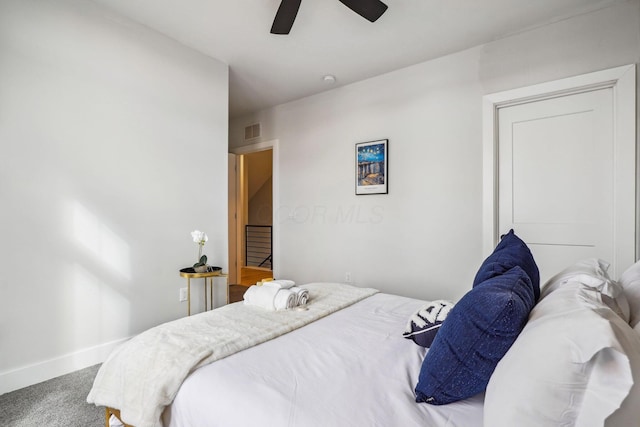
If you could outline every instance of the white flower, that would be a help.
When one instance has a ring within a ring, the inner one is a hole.
[[[205,244],[208,239],[208,237],[205,232],[199,231],[200,230],[196,230],[191,232],[191,236],[192,236],[194,242],[197,243],[202,246]]]
[[[194,242],[198,244],[198,254],[197,263],[206,263],[206,255],[203,261],[202,251],[205,244],[209,237],[204,232],[197,230],[190,232]]]

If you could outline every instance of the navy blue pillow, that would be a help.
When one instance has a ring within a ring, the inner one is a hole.
[[[490,278],[502,274],[515,266],[520,266],[528,275],[534,287],[535,299],[537,301],[540,295],[540,280],[539,271],[532,254],[526,243],[516,236],[512,228],[508,233],[502,236],[500,241],[490,256],[485,259],[478,271],[473,282],[474,287]]]
[[[492,277],[468,292],[451,310],[442,325],[424,359],[415,391],[417,402],[425,402],[438,405],[465,399],[485,390],[491,375],[500,359],[504,356],[524,327],[528,319],[529,313],[535,304],[533,285],[527,273],[517,265],[502,275]]]
[[[413,315],[412,315],[407,324],[403,337],[413,340],[417,345],[428,348],[430,347],[439,329],[453,306],[452,302],[441,300],[431,302],[424,306]]]

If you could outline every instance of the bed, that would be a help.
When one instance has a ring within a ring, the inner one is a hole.
[[[607,276],[607,262],[592,258],[569,266],[541,287],[535,285],[536,265],[524,242],[510,232],[482,264],[468,293],[447,312],[446,318],[419,323],[415,318],[433,303],[336,283],[312,283],[301,286],[310,291],[306,310],[269,311],[240,302],[165,324],[139,335],[122,346],[102,365],[87,401],[107,408],[107,425],[117,422],[114,412],[124,422],[137,427],[292,426],[433,426],[462,427],[487,426],[640,426],[640,263],[631,267],[617,282]],[[408,332],[420,332],[435,329],[427,346]]]

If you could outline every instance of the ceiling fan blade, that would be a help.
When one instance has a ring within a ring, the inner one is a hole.
[[[371,22],[375,22],[387,9],[388,6],[379,0],[339,0],[344,4],[358,14]]]
[[[273,22],[272,27],[270,32],[273,34],[289,34],[294,22],[302,0],[282,0],[279,7]]]

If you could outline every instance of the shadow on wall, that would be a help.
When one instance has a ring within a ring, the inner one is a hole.
[[[68,212],[70,235],[74,243],[86,257],[79,256],[76,261],[70,265],[67,274],[69,286],[67,290],[66,298],[70,303],[68,308],[70,312],[69,323],[64,329],[66,335],[71,331],[75,344],[83,346],[87,343],[109,339],[121,338],[130,334],[131,303],[129,300],[127,287],[131,285],[132,273],[131,249],[125,240],[112,230],[96,215],[75,199],[69,203]],[[98,270],[107,273],[101,275],[96,273],[96,266],[103,267]]]

